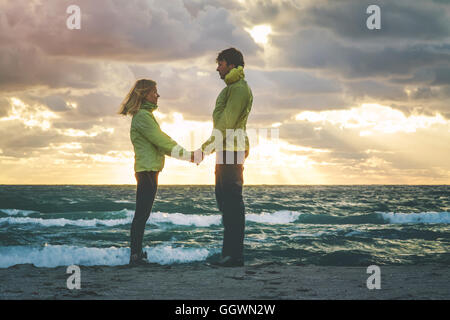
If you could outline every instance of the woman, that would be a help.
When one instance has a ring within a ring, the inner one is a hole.
[[[152,80],[142,79],[137,81],[122,103],[120,109],[119,114],[132,116],[130,135],[135,154],[135,161],[134,166],[137,183],[136,200],[136,208],[130,231],[131,244],[130,265],[139,265],[148,263],[146,253],[143,252],[142,247],[143,236],[146,223],[149,217],[156,194],[158,182],[158,174],[164,168],[165,155],[169,155],[177,158],[194,162],[194,153],[187,151],[179,145],[161,130],[152,112],[157,108],[157,101],[160,96],[157,91],[157,83]]]

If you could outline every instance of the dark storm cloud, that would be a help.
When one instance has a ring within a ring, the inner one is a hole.
[[[103,155],[108,153],[108,151],[115,150],[130,150],[129,143],[129,139],[126,139],[127,147],[126,149],[122,149],[120,145],[118,147],[117,142],[119,141],[115,135],[111,133],[104,132],[97,135],[93,137],[83,137],[77,140],[81,145],[82,147],[81,151],[86,154],[101,154]]]
[[[368,47],[360,48],[356,42],[352,45],[345,45],[338,41],[327,31],[316,29],[300,30],[294,37],[299,41],[292,41],[291,37],[280,37],[274,40],[277,46],[286,48],[283,52],[285,59],[280,60],[293,67],[323,70],[325,72],[336,72],[346,78],[353,78],[384,77],[409,74],[418,68],[443,63],[448,63],[450,59],[450,52],[437,52],[434,45],[407,45],[402,48],[387,47],[381,45],[375,48]]]
[[[361,100],[366,99],[381,101],[403,101],[408,98],[403,87],[398,85],[391,85],[387,83],[379,81],[371,80],[360,80],[358,81],[344,81],[345,87],[345,91],[354,98],[357,98]]]
[[[99,118],[109,116],[116,115],[120,105],[122,98],[120,97],[109,95],[102,93],[97,92],[78,97],[73,97],[74,101],[78,104],[77,113],[83,116]]]
[[[14,47],[0,45],[0,91],[10,91],[23,90],[30,87],[37,86],[46,86],[50,88],[68,87],[75,88],[93,88],[101,78],[101,73],[98,67],[89,63],[58,57],[52,57],[43,53],[41,49],[26,44],[22,44]]]
[[[9,111],[10,107],[10,105],[7,99],[0,97],[0,118],[2,117],[6,117]]]
[[[256,52],[257,47],[245,31],[236,27],[231,20],[230,14],[225,8],[206,6],[194,19],[180,0],[164,1],[96,1],[81,0],[76,3],[81,9],[81,30],[69,30],[66,26],[66,19],[70,16],[66,12],[67,7],[74,3],[70,1],[48,1],[32,5],[27,1],[17,1],[6,7],[2,15],[5,22],[5,32],[20,32],[17,37],[10,38],[17,46],[21,40],[40,48],[50,55],[84,57],[119,60],[130,62],[134,61],[149,62],[177,60],[201,56],[206,51],[224,47],[232,43],[249,53]]]
[[[258,86],[259,83],[266,85],[266,89],[270,89],[274,92],[279,92],[289,96],[293,96],[301,94],[309,94],[332,93],[341,92],[341,85],[334,79],[321,78],[310,73],[299,70],[300,71],[267,71],[263,72],[256,70],[249,73],[248,80],[253,84]]]
[[[267,71],[251,70],[247,72],[247,78],[252,87],[255,107],[253,112],[256,113],[255,120],[258,124],[260,122],[256,119],[269,119],[271,114],[274,120],[270,123],[279,122],[281,117],[288,119],[296,113],[306,110],[325,110],[346,108],[352,101],[344,97],[344,86],[337,79],[332,77],[328,78],[319,76],[314,74],[299,70],[293,71]],[[266,120],[263,124],[267,124]]]
[[[262,113],[275,114],[285,112],[286,118],[293,116],[301,111],[311,110],[312,111],[317,111],[343,109],[348,108],[348,106],[352,104],[352,99],[347,99],[341,94],[331,94],[297,95],[293,97],[289,96],[279,96],[270,91],[266,92],[256,93],[254,100],[255,105],[253,109],[255,113]]]
[[[58,129],[65,130],[69,129],[80,130],[85,131],[91,129],[97,124],[99,123],[98,119],[92,119],[90,122],[88,119],[81,121],[80,120],[80,119],[75,118],[73,111],[72,113],[73,117],[69,114],[65,116],[66,117],[61,120],[59,119],[53,120],[52,125],[53,128]]]
[[[61,123],[76,123],[76,128],[86,128],[86,123],[98,122],[100,119],[108,117],[115,117],[123,97],[116,96],[112,95],[108,92],[95,91],[95,92],[82,95],[76,95],[69,91],[57,93],[43,96],[39,96],[35,94],[24,94],[18,93],[14,95],[25,103],[31,106],[39,104],[56,113],[60,118],[51,121],[57,126],[61,126]],[[76,104],[76,107],[69,106],[69,102]]]
[[[437,86],[443,85],[450,86],[450,65],[448,65],[443,67],[435,70],[435,77],[432,83],[430,84]]]
[[[314,73],[326,78],[335,78],[340,84],[344,96],[356,103],[363,103],[365,98],[393,105],[403,104],[410,110],[429,110],[425,113],[439,112],[448,118],[450,101],[442,93],[437,96],[429,95],[427,102],[423,99],[426,95],[420,94],[408,96],[405,91],[415,90],[414,86],[420,87],[421,93],[427,91],[441,92],[448,85],[450,64],[450,7],[448,2],[413,1],[370,1],[346,0],[344,1],[314,1],[310,2],[268,1],[260,10],[257,4],[261,1],[254,1],[251,10],[247,11],[249,21],[263,21],[267,10],[271,8],[272,21],[264,21],[272,26],[274,33],[270,36],[271,42],[278,50],[279,54],[270,62],[275,66]],[[370,31],[365,24],[368,15],[365,10],[371,3],[381,6],[382,24],[381,30]],[[297,18],[286,19],[293,16]]]
[[[353,42],[358,41],[371,41],[378,38],[386,39],[435,40],[443,40],[447,38],[450,32],[450,25],[444,9],[444,3],[441,4],[423,0],[415,1],[407,1],[353,0],[342,0],[338,1],[319,1],[315,4],[301,12],[302,23],[306,25],[313,25],[330,30],[337,35]],[[366,27],[366,21],[370,14],[366,14],[366,9],[371,5],[379,5],[381,12],[381,29],[374,32]]]
[[[0,135],[4,137],[8,135],[8,139],[0,139],[0,148],[3,152],[2,155],[9,157],[26,158],[31,156],[36,152],[42,152],[52,143],[56,144],[66,142],[70,140],[70,138],[60,135],[55,132],[42,130],[43,129],[37,127],[31,128],[27,128],[22,124],[17,122],[13,124],[3,124],[0,128]],[[16,132],[17,134],[11,134],[11,132]]]
[[[348,153],[358,152],[358,149],[353,146],[346,135],[348,132],[343,131],[337,127],[331,126],[324,126],[319,123],[311,123],[307,121],[300,121],[296,122],[291,122],[284,124],[280,127],[279,138],[285,140],[292,144],[319,149],[328,149],[332,151],[338,151]],[[323,128],[320,130],[314,130],[319,127]]]
[[[41,2],[18,1],[2,5],[0,12],[1,29],[0,34],[0,90],[20,90],[27,87],[41,85],[50,87],[93,88],[101,82],[105,67],[97,62],[120,61],[126,63],[141,62],[146,63],[167,62],[198,57],[234,45],[250,55],[255,54],[258,49],[248,33],[235,25],[231,13],[222,7],[206,6],[193,18],[181,1],[133,1],[119,2],[103,1],[78,1],[77,5],[81,8],[81,30],[70,30],[66,27],[67,7],[73,3],[69,1],[51,1]]]
[[[67,103],[62,97],[57,95],[56,96],[52,95],[54,96],[49,96],[42,99],[42,102],[51,110],[56,112],[69,110],[70,108]]]
[[[420,75],[427,72],[428,86],[445,85],[448,81],[447,71],[450,45],[445,43],[445,37],[448,33],[448,14],[439,3],[398,1],[394,3],[374,1],[382,7],[382,32],[368,34],[365,25],[367,1],[322,1],[306,2],[284,1],[247,1],[245,5],[234,2],[185,0],[148,2],[140,1],[117,2],[105,1],[82,1],[76,4],[82,9],[82,30],[68,30],[65,25],[69,1],[47,2],[41,4],[19,1],[7,6],[0,14],[4,28],[2,36],[10,41],[9,46],[2,48],[0,66],[0,88],[17,89],[40,84],[52,87],[95,88],[104,78],[105,67],[94,62],[96,58],[102,61],[117,60],[130,64],[134,61],[146,62],[171,61],[216,54],[218,50],[232,44],[244,51],[250,64],[258,61],[256,54],[260,51],[243,27],[259,23],[271,24],[275,32],[270,36],[271,42],[281,52],[265,71],[273,80],[261,84],[260,91],[277,90],[278,105],[293,108],[297,105],[305,105],[304,97],[298,104],[285,102],[285,96],[308,94],[312,108],[320,103],[320,94],[333,92],[338,100],[358,99],[365,96],[381,100],[402,99],[402,89],[397,83],[410,83],[421,80]],[[202,100],[186,82],[186,78],[172,76],[159,82],[166,93],[165,97],[172,102],[171,109],[179,111],[190,99]],[[363,84],[348,87],[339,80],[365,79]],[[159,78],[160,72],[154,67],[152,73],[138,72],[139,77]],[[249,74],[256,92],[259,83]],[[192,116],[199,115],[195,107],[188,111]],[[285,70],[269,71],[276,66],[284,66]],[[343,104],[331,102],[330,108]],[[441,39],[439,43],[427,41]],[[56,108],[51,102],[48,108]],[[91,96],[97,103],[98,97]],[[315,71],[323,73],[318,77]]]

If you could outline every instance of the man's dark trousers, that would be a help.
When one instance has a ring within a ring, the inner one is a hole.
[[[243,261],[243,248],[245,225],[245,209],[242,192],[243,190],[243,164],[226,164],[225,160],[223,164],[216,164],[215,171],[215,194],[219,210],[222,212],[222,221],[224,228],[224,232],[222,252],[222,257],[230,256],[234,259]]]

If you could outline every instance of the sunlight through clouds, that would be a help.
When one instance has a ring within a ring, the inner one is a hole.
[[[319,122],[326,122],[340,127],[341,129],[348,128],[352,129],[357,128],[361,129],[360,136],[366,136],[371,135],[377,132],[391,134],[399,132],[403,132],[410,133],[414,132],[418,129],[428,128],[436,124],[449,124],[438,112],[435,116],[415,115],[405,116],[401,111],[393,109],[388,106],[384,106],[377,104],[362,104],[360,107],[347,110],[339,110],[315,112],[307,111],[302,112],[296,115],[296,120],[302,121],[306,121],[314,123]]]
[[[255,43],[262,44],[264,45],[268,43],[268,36],[272,33],[272,29],[270,25],[257,25],[259,26],[255,26],[251,29],[246,29],[247,32],[249,32],[255,42]]]
[[[67,129],[56,129],[57,132],[63,135],[73,137],[95,137],[99,135],[99,134],[106,133],[113,134],[114,132],[114,128],[106,128],[95,125],[92,129],[88,130]]]
[[[49,130],[51,126],[51,120],[59,118],[60,117],[43,106],[39,105],[30,106],[26,104],[18,98],[14,97],[10,99],[11,109],[9,116],[7,117],[0,118],[0,121],[12,121],[16,120],[21,122],[27,127],[38,127],[44,130]]]
[[[63,149],[70,149],[68,150],[82,149],[82,147],[81,143],[77,142],[73,142],[71,143],[67,143],[56,145],[54,143],[50,143],[49,147],[43,149],[56,149],[54,150]]]

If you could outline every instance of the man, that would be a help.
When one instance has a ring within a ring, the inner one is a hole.
[[[219,94],[213,114],[213,135],[202,145],[201,149],[206,155],[216,151],[215,184],[215,193],[218,207],[222,214],[222,219],[224,230],[222,253],[222,259],[214,264],[229,267],[244,266],[243,247],[245,224],[245,208],[242,195],[243,181],[243,163],[249,152],[249,142],[245,131],[248,116],[250,112],[253,100],[252,92],[244,78],[244,61],[242,53],[233,47],[219,53],[216,61],[218,65],[216,70],[227,85]]]

